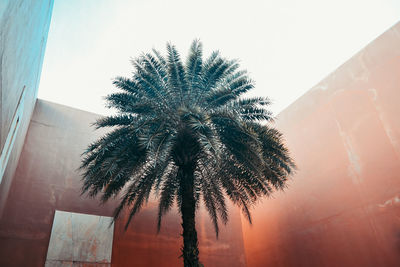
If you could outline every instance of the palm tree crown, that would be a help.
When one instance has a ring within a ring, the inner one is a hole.
[[[263,97],[244,98],[244,94],[253,88],[254,84],[245,71],[239,69],[238,60],[228,60],[220,56],[219,52],[214,52],[203,62],[202,45],[199,41],[193,41],[185,65],[173,45],[167,44],[167,56],[163,57],[157,50],[144,54],[132,61],[134,72],[131,78],[116,77],[113,83],[120,91],[106,96],[108,106],[118,110],[117,115],[104,117],[95,122],[96,128],[113,127],[109,133],[88,146],[81,164],[83,171],[83,192],[88,192],[91,197],[101,193],[103,201],[121,194],[121,200],[114,214],[116,220],[125,206],[130,210],[126,226],[146,202],[153,190],[159,198],[158,225],[159,230],[162,217],[176,202],[182,215],[194,217],[194,211],[201,199],[209,213],[218,237],[218,221],[226,223],[228,219],[225,196],[239,206],[251,223],[250,206],[261,197],[267,196],[275,189],[284,189],[288,177],[295,167],[283,142],[281,133],[269,125],[273,115],[265,108],[271,103],[268,99]],[[188,224],[194,227],[194,220]]]

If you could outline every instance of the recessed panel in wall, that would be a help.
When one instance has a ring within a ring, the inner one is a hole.
[[[114,225],[109,226],[112,221],[111,217],[100,216],[60,211],[56,211],[55,213],[51,235],[47,254],[46,267],[71,266],[101,266],[111,266],[111,258],[113,235]]]

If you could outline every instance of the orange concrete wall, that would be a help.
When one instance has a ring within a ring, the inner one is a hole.
[[[299,169],[285,193],[276,193],[273,199],[266,200],[254,210],[254,225],[250,226],[243,221],[243,232],[247,263],[249,267],[264,266],[284,267],[295,266],[313,267],[338,266],[400,266],[400,22],[386,32],[300,98],[279,115],[276,126],[284,133],[286,140]]]

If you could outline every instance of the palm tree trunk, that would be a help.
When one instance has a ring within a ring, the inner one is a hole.
[[[185,166],[180,166],[178,171],[178,175],[180,175],[180,189],[181,203],[180,207],[182,219],[183,237],[183,243],[182,254],[184,261],[184,267],[200,267],[198,253],[199,255],[197,234],[195,226],[195,212],[196,204],[194,188],[194,165],[190,164]]]

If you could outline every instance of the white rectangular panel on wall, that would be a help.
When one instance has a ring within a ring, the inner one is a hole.
[[[84,266],[88,264],[91,266],[111,266],[111,259],[113,236],[114,225],[109,226],[112,221],[111,217],[100,216],[60,211],[56,210],[48,249],[45,267]]]

